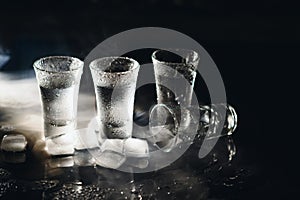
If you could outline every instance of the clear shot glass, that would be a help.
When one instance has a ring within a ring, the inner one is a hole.
[[[99,126],[99,131],[105,135],[108,139],[122,139],[132,137],[133,117],[134,98],[138,73],[140,66],[138,62],[132,59],[124,57],[104,57],[93,61],[90,63],[90,67],[95,88],[97,107],[97,119]]]
[[[67,56],[51,56],[42,58],[34,62],[33,66],[35,71],[39,87],[43,111],[44,129],[44,134],[46,138],[68,132],[73,131],[76,127],[77,110],[79,86],[80,81],[84,64],[80,59]]]
[[[149,127],[150,131],[147,140],[153,143],[157,147],[165,151],[170,151],[177,145],[183,142],[186,143],[201,143],[205,140],[209,140],[225,136],[228,136],[233,134],[237,127],[237,115],[235,110],[232,106],[225,104],[202,105],[198,106],[193,105],[182,109],[187,111],[190,119],[188,125],[180,125],[179,120],[173,107],[165,104],[157,104],[151,109],[149,119]],[[221,115],[220,110],[226,110],[225,115]]]
[[[156,85],[157,101],[158,104],[166,104],[177,113],[175,113],[180,122],[187,123],[189,119],[185,119],[188,115],[188,113],[181,113],[179,107],[189,107],[191,104],[194,85],[195,80],[196,76],[196,71],[199,61],[199,54],[193,50],[181,49],[169,49],[167,50],[158,50],[152,53],[152,60],[154,67]],[[182,121],[180,117],[184,117]]]

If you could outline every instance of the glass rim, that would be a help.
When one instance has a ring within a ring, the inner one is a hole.
[[[96,72],[100,72],[104,74],[118,74],[122,75],[123,74],[128,74],[129,72],[134,70],[140,67],[140,65],[137,61],[133,59],[128,57],[116,56],[106,56],[108,57],[103,57],[92,60],[89,65],[90,69],[96,71]],[[103,71],[107,68],[103,69],[102,70],[101,66],[95,64],[95,63],[103,61],[110,59],[111,59],[111,61],[118,58],[122,58],[128,60],[133,63],[133,67],[128,69],[128,70],[120,72],[109,72]]]
[[[83,68],[84,64],[84,62],[78,58],[71,56],[45,56],[47,57],[42,57],[37,60],[33,63],[33,67],[38,70],[47,72],[56,73],[67,73],[78,70]],[[61,59],[70,60],[72,61],[70,65],[71,66],[69,70],[59,70],[51,69],[53,70],[46,69],[43,67],[42,66],[42,62],[47,60],[51,60],[52,59]]]
[[[163,61],[157,58],[156,54],[160,52],[167,51],[168,53],[168,51],[173,53],[180,52],[192,53],[196,57],[192,60],[188,62],[190,63],[191,62],[198,62],[200,59],[199,53],[193,50],[189,49],[171,48],[167,48],[165,49],[159,49],[154,51],[151,56],[152,59],[159,63],[166,64],[183,64],[180,62],[173,62]],[[179,55],[178,53],[177,55]]]
[[[179,123],[175,113],[167,104],[161,103],[157,103],[159,104],[156,104],[150,108],[149,119],[149,128],[150,126],[150,121],[152,118],[153,111],[158,108],[163,108],[169,112],[169,115],[170,113],[174,121],[175,127],[175,132],[178,132]]]

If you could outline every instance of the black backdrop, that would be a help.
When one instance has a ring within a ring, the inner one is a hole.
[[[297,173],[298,167],[297,160],[299,132],[295,121],[299,118],[296,110],[298,102],[294,96],[298,91],[295,87],[299,85],[297,75],[300,42],[299,7],[295,1],[271,0],[220,1],[214,0],[167,0],[163,1],[155,0],[140,1],[136,0],[126,1],[116,0],[106,1],[96,0],[48,1],[29,0],[23,1],[12,0],[8,1],[0,1],[0,47],[11,54],[11,60],[1,70],[31,69],[32,62],[39,57],[54,54],[65,54],[84,58],[88,52],[104,39],[117,33],[133,28],[148,26],[164,27],[176,30],[188,35],[200,43],[209,53],[216,63],[222,75],[226,88],[228,100],[236,109],[239,115],[239,125],[237,133],[234,137],[237,144],[243,151],[243,162],[255,167],[257,171],[257,177],[253,182],[253,186],[241,196],[245,198],[254,197],[258,199],[271,198],[287,198],[296,195],[299,178]]]

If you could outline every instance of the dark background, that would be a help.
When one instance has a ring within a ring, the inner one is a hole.
[[[29,0],[23,1],[11,0],[9,1],[0,1],[0,51],[10,53],[11,59],[1,70],[6,71],[21,69],[30,69],[33,61],[42,56],[57,54],[72,55],[83,59],[94,47],[106,38],[123,31],[134,28],[149,26],[169,28],[179,31],[193,38],[207,50],[219,68],[225,84],[228,100],[237,110],[239,117],[239,124],[237,133],[234,138],[239,150],[243,152],[243,163],[254,168],[257,174],[249,190],[244,191],[243,199],[250,198],[263,199],[268,198],[281,199],[290,198],[298,194],[299,179],[298,172],[299,132],[296,128],[298,117],[296,110],[298,103],[293,94],[297,93],[298,79],[296,70],[299,66],[300,40],[300,16],[299,7],[296,1],[272,0],[248,0],[242,1],[236,0],[222,1],[212,0],[167,0],[163,1],[155,0],[140,1],[136,0],[126,1],[118,0],[104,1],[98,0],[48,1]]]

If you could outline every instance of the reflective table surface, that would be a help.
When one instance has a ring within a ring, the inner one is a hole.
[[[5,134],[20,133],[28,139],[28,146],[25,152],[16,153],[1,151],[0,174],[0,182],[1,186],[0,197],[6,199],[22,198],[47,199],[209,199],[240,198],[257,183],[251,179],[256,176],[255,167],[245,163],[242,147],[236,146],[234,141],[235,135],[241,134],[237,131],[233,136],[226,136],[219,138],[217,143],[212,150],[205,158],[199,159],[198,154],[202,141],[196,137],[194,142],[180,158],[168,166],[157,171],[145,173],[128,173],[95,165],[91,160],[93,158],[88,151],[76,151],[74,155],[66,156],[46,157],[41,152],[34,148],[35,143],[41,138],[41,109],[37,86],[32,71],[26,71],[17,74],[11,73],[0,73],[1,79],[0,105],[1,117],[1,139]],[[90,95],[80,94],[79,98],[78,119],[78,128],[84,128],[95,113],[95,103],[94,96]],[[135,113],[142,111],[138,101],[136,101]],[[134,120],[144,120],[140,117]],[[137,92],[138,95],[144,92]]]

